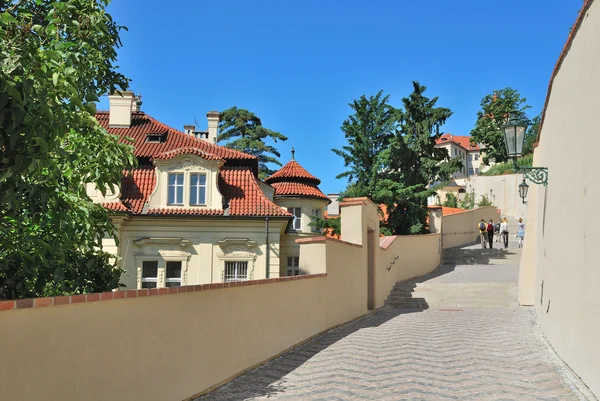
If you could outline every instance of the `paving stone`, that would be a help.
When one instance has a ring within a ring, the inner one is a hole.
[[[363,318],[332,330],[302,346],[238,378],[217,390],[199,399],[205,401],[244,400],[447,400],[536,400],[594,400],[591,394],[547,345],[540,331],[533,308],[516,306],[514,301],[504,306],[495,307],[435,308],[417,310],[386,307]],[[517,283],[519,251],[513,251],[502,260],[502,264],[460,264],[461,249],[452,252],[455,264],[442,266],[433,274],[420,280],[425,286],[452,283]],[[473,253],[490,252],[473,246],[463,248],[470,259],[482,257]],[[517,297],[513,291],[500,296]],[[440,285],[440,291],[449,286]]]

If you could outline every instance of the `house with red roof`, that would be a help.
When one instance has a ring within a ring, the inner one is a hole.
[[[91,199],[108,209],[118,230],[118,244],[111,237],[104,240],[105,249],[118,257],[125,272],[121,281],[128,288],[155,288],[269,278],[299,274],[299,245],[294,242],[296,238],[318,235],[309,225],[312,216],[322,216],[329,200],[318,188],[319,181],[293,160],[262,183],[258,178],[258,159],[254,156],[218,145],[216,141],[220,113],[208,112],[208,131],[196,133],[193,126],[185,126],[184,131],[179,131],[160,122],[140,110],[141,101],[128,91],[118,95],[109,95],[110,111],[96,113],[97,121],[110,133],[119,137],[126,143],[131,137],[138,166],[135,170],[125,173],[120,187],[108,189],[105,195],[88,183],[86,190]]]
[[[436,147],[444,148],[448,150],[450,156],[460,158],[463,162],[463,169],[453,174],[453,179],[458,179],[470,177],[479,173],[483,167],[482,158],[483,149],[481,145],[471,142],[471,136],[460,136],[447,133],[441,136],[436,142]]]

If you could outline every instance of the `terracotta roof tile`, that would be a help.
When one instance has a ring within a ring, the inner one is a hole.
[[[156,175],[154,166],[149,166],[145,167],[140,167],[128,173],[126,172],[122,180],[121,195],[121,202],[132,212],[138,214],[142,212],[144,205],[156,186]]]
[[[311,181],[318,185],[321,181],[317,178],[304,169],[297,161],[293,160],[289,162],[279,170],[269,177],[265,179],[265,183],[269,184],[273,182],[283,181],[287,181],[290,179],[295,179]]]
[[[470,151],[481,150],[479,145],[477,144],[474,145],[470,143],[471,137],[469,136],[459,136],[447,133],[441,136],[437,141],[436,139],[436,144],[440,144],[449,142],[453,142],[459,145],[465,149]]]
[[[125,206],[124,206],[122,202],[105,202],[100,204],[102,205],[102,206],[109,210],[114,211],[127,212],[130,210]]]
[[[170,127],[156,120],[143,112],[132,112],[131,126],[128,128],[113,128],[109,127],[109,112],[103,111],[96,113],[96,118],[101,126],[105,128],[110,133],[118,136],[122,138],[123,142],[131,143],[124,138],[129,137],[134,139],[134,154],[138,157],[155,157],[165,152],[183,148],[196,148],[204,154],[210,154],[217,158],[232,160],[240,160],[257,161],[256,157],[248,154],[210,143],[205,140],[199,139]],[[147,142],[147,134],[167,135],[164,142]]]
[[[275,188],[275,197],[290,196],[301,196],[312,197],[326,200],[331,201],[326,195],[321,192],[317,186],[305,183],[291,182],[276,182],[271,184],[272,187]]]
[[[220,174],[219,187],[223,196],[229,200],[229,208],[230,215],[241,216],[280,216],[291,217],[292,215],[268,199],[261,190],[250,168],[246,167],[226,167],[221,168]]]
[[[222,160],[222,159],[212,154],[203,151],[197,148],[189,147],[182,147],[184,148],[179,148],[163,152],[159,154],[154,157],[156,159],[168,160],[182,154],[193,154],[201,157],[208,160]]]

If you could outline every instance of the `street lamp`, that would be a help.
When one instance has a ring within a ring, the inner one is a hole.
[[[527,203],[525,201],[525,199],[526,199],[529,187],[529,186],[526,182],[525,178],[524,178],[522,183],[519,186],[519,194],[522,200],[523,204]]]
[[[546,186],[548,182],[548,168],[544,167],[521,167],[517,165],[516,158],[522,155],[525,137],[525,133],[529,122],[521,113],[515,112],[511,112],[508,121],[503,127],[504,140],[507,154],[513,161],[514,172],[523,173],[524,176],[523,181],[519,186],[519,192],[524,204],[528,189],[526,179],[536,184],[542,184]]]

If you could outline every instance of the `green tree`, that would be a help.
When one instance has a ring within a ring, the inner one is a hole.
[[[474,208],[475,204],[475,198],[468,193],[466,193],[463,198],[460,202],[460,208],[469,210]]]
[[[452,192],[448,192],[447,194],[446,192],[445,200],[442,206],[452,208],[457,208],[458,206],[458,200],[456,196]]]
[[[329,230],[329,233],[335,236],[339,237],[341,234],[341,217],[333,217],[323,218],[312,216],[309,225],[312,228],[316,230]]]
[[[444,184],[429,186],[433,182],[447,182],[453,173],[462,168],[462,161],[458,158],[450,158],[447,149],[435,147],[436,141],[442,134],[440,129],[452,114],[450,109],[436,106],[439,97],[429,98],[423,95],[427,87],[413,81],[413,91],[410,96],[402,99],[403,108],[396,110],[397,128],[388,148],[381,152],[381,158],[385,167],[375,197],[386,205],[388,216],[386,225],[391,233],[398,234],[415,234],[425,232],[428,213],[427,206],[427,198],[435,193]]]
[[[95,119],[95,103],[100,95],[127,87],[128,79],[115,70],[120,27],[105,10],[109,0],[0,1],[0,153],[0,298],[18,298],[54,294],[109,290],[116,287],[121,273],[112,257],[102,250],[102,237],[114,235],[114,227],[106,210],[92,203],[86,193],[84,182],[97,186],[101,190],[120,184],[123,171],[136,165],[131,146],[119,143],[118,139],[102,129]]]
[[[526,103],[526,99],[521,97],[518,91],[508,87],[507,88],[496,90],[491,94],[484,96],[481,102],[481,109],[477,114],[477,120],[474,128],[471,132],[472,141],[475,143],[483,144],[485,148],[485,155],[483,159],[484,164],[489,165],[492,158],[497,162],[503,162],[508,160],[504,143],[504,138],[502,127],[506,122],[511,111],[517,111],[524,115],[526,110],[530,108]]]
[[[222,112],[219,127],[218,141],[230,141],[225,144],[226,147],[238,150],[258,157],[259,165],[259,179],[263,180],[274,173],[276,171],[268,167],[269,162],[281,167],[281,163],[279,160],[280,154],[274,145],[269,145],[268,142],[286,141],[288,138],[280,133],[264,127],[259,117],[253,113],[245,109],[241,109],[234,106]]]
[[[344,178],[348,179],[348,185],[342,196],[347,197],[354,197],[367,196],[377,203],[381,201],[377,196],[377,188],[384,166],[381,157],[383,151],[388,148],[390,141],[394,134],[396,122],[396,110],[388,103],[390,95],[384,95],[382,90],[374,96],[363,96],[349,104],[354,113],[343,122],[341,129],[348,143],[340,149],[331,149],[336,154],[344,159],[344,167],[348,169],[335,178]]]
[[[523,148],[523,155],[533,154],[533,146],[537,139],[538,134],[541,120],[541,114],[533,118],[526,132]]]

